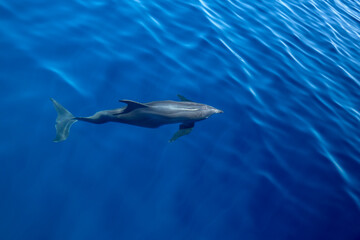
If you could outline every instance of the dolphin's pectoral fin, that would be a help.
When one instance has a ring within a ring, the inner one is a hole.
[[[127,105],[127,106],[121,113],[121,114],[130,112],[130,111],[140,108],[147,108],[148,106],[144,104],[129,100],[119,100],[119,102],[126,103]]]
[[[184,123],[179,126],[179,130],[175,133],[169,141],[170,142],[172,142],[176,140],[180,137],[184,136],[190,133],[192,130],[194,126],[194,122],[190,122],[192,123],[186,123],[186,124]]]
[[[181,101],[183,101],[194,102],[190,100],[183,96],[179,94],[177,95]]]

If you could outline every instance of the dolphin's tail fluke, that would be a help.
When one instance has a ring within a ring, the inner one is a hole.
[[[60,104],[55,100],[51,97],[50,99],[53,103],[58,115],[56,121],[55,127],[56,129],[56,136],[54,140],[52,141],[56,142],[60,142],[66,140],[69,134],[70,129],[72,125],[73,124],[77,121],[75,117],[66,109]]]

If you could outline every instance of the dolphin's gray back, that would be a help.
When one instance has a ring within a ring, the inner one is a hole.
[[[191,102],[181,102],[166,100],[168,101],[156,101],[142,104],[148,106],[146,107],[138,108],[126,113],[118,115],[118,121],[120,122],[147,127],[155,128],[165,124],[193,122],[197,121],[202,120],[201,116],[201,112],[202,108],[207,105]]]
[[[145,105],[149,106],[150,109],[158,113],[169,114],[179,113],[179,114],[188,116],[189,117],[193,116],[195,112],[203,110],[201,109],[206,105],[198,103],[190,102],[181,102],[168,100],[166,101],[157,101],[146,103]]]

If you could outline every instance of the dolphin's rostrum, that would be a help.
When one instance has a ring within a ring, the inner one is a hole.
[[[53,142],[60,142],[66,140],[69,134],[70,128],[76,121],[83,121],[98,124],[109,122],[117,122],[150,128],[156,128],[162,125],[180,123],[179,129],[170,140],[171,142],[182,136],[189,134],[194,126],[195,122],[203,120],[216,113],[220,113],[224,112],[208,105],[193,102],[180,95],[178,95],[181,101],[173,101],[169,100],[161,101],[155,101],[147,103],[140,103],[129,100],[120,100],[118,101],[127,104],[125,107],[111,110],[106,110],[100,111],[89,117],[75,117],[67,110],[55,100],[52,97],[51,99],[58,114],[56,121],[56,136]]]

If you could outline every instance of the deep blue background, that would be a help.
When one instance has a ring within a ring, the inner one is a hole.
[[[0,240],[45,239],[259,239],[360,239],[360,15],[359,1],[334,0],[316,1],[297,0],[241,1],[232,0],[168,1],[84,1],[33,1],[1,0],[0,5],[0,133]],[[141,102],[170,99],[175,100],[177,94],[222,109],[225,113],[198,123],[191,134],[171,144],[167,142],[179,126],[173,125],[149,129],[113,123],[102,125],[75,123],[67,141],[57,144],[53,142],[56,113],[49,99],[53,97],[77,116],[88,116],[99,110],[121,107],[117,99],[130,99]]]

